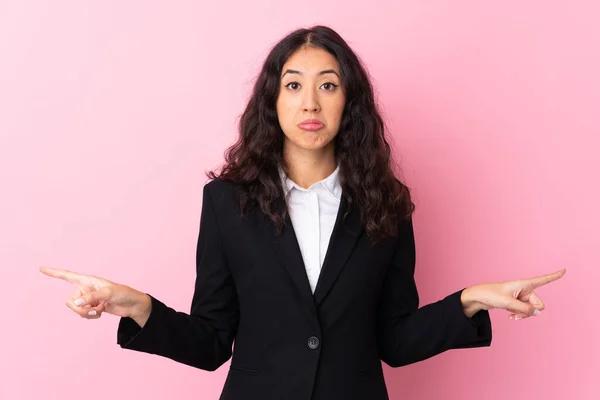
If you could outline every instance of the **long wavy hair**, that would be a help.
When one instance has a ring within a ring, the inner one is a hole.
[[[239,138],[225,153],[225,161],[220,172],[212,171],[207,172],[208,178],[232,181],[240,187],[240,209],[242,213],[257,205],[275,225],[279,233],[285,224],[287,208],[277,206],[278,200],[283,199],[284,193],[278,170],[279,164],[285,169],[283,154],[284,134],[277,119],[276,102],[280,90],[283,65],[294,52],[305,46],[313,46],[323,49],[333,55],[339,63],[342,81],[346,91],[346,101],[338,134],[334,138],[335,158],[340,167],[340,181],[348,206],[345,216],[355,207],[359,209],[367,235],[375,242],[383,238],[395,235],[400,220],[410,218],[415,208],[410,195],[410,189],[395,176],[390,147],[386,138],[386,128],[377,106],[369,77],[359,58],[337,32],[326,26],[318,25],[310,28],[293,31],[276,44],[269,53],[255,82],[251,96],[239,122]]]

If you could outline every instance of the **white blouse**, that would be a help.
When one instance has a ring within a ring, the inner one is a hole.
[[[342,190],[339,179],[339,164],[335,171],[328,177],[313,184],[307,189],[301,187],[287,177],[280,167],[279,171],[290,217],[298,242],[312,292],[314,293],[336,219],[341,199]]]

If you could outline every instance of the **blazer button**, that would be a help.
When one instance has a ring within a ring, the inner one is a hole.
[[[319,340],[317,337],[313,336],[308,339],[308,345],[310,349],[317,349],[319,346]]]

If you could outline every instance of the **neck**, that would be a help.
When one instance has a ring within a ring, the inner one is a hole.
[[[289,178],[301,187],[306,188],[317,182],[326,178],[333,173],[337,166],[335,156],[333,142],[324,148],[316,151],[309,151],[289,146],[284,146],[283,156],[285,163],[284,170]]]

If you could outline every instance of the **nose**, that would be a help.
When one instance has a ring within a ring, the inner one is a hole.
[[[317,95],[314,90],[309,90],[305,91],[303,99],[303,108],[305,111],[312,112],[317,112],[321,109],[319,104]]]

